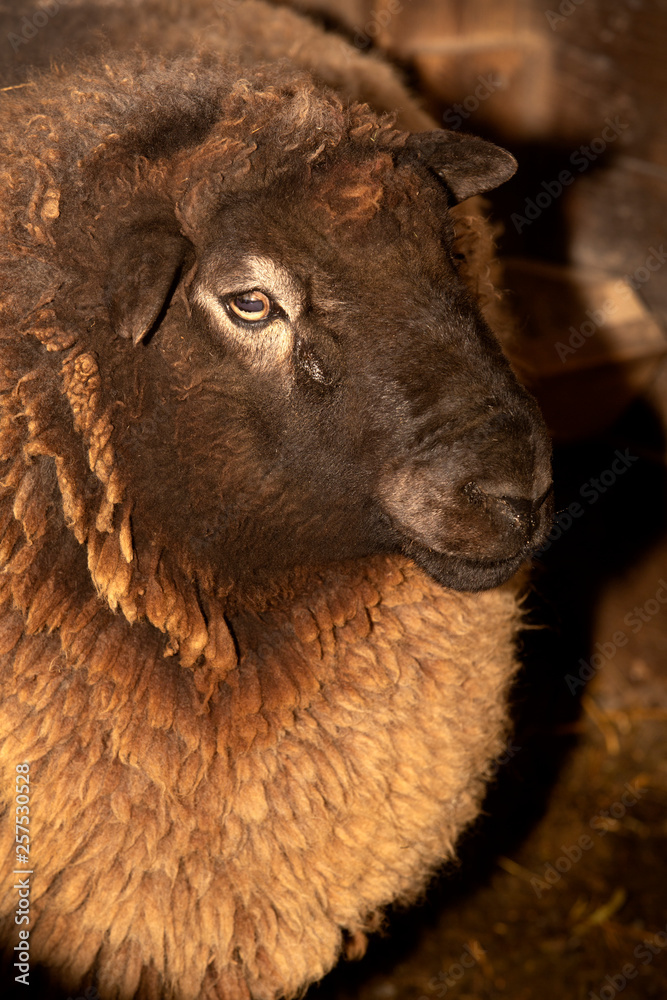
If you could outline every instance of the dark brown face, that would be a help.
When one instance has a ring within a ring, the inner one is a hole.
[[[151,500],[164,530],[188,535],[198,557],[239,580],[301,563],[396,551],[409,555],[442,584],[471,591],[503,583],[544,539],[551,520],[549,439],[535,402],[519,384],[458,276],[450,253],[451,237],[445,194],[437,181],[424,177],[417,189],[366,211],[358,206],[375,196],[367,191],[342,219],[326,203],[326,191],[295,190],[291,185],[223,207],[196,247],[188,246],[183,289],[151,337],[137,346],[149,383],[160,386],[162,421],[147,449]],[[178,468],[178,476],[165,477],[158,468]]]

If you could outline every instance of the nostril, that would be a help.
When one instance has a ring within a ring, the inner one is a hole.
[[[463,488],[463,492],[470,503],[477,504],[492,505],[497,512],[514,521],[525,533],[532,535],[539,520],[539,512],[545,502],[551,494],[552,486],[540,497],[535,500],[528,498],[509,495],[499,495],[481,487],[475,481],[470,481]]]
[[[524,530],[531,531],[533,527],[533,520],[536,509],[534,502],[528,499],[508,496],[488,497],[505,506],[510,514],[516,519]]]

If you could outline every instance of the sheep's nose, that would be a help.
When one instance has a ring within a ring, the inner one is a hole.
[[[500,496],[491,498],[505,507],[510,517],[514,518],[522,529],[529,537],[533,534],[535,523],[535,516],[536,510],[535,503],[529,499],[505,496]]]
[[[498,494],[485,483],[483,487],[475,482],[469,482],[464,488],[464,492],[472,503],[482,502],[491,507],[500,515],[520,529],[526,536],[528,540],[532,539],[539,521],[539,512],[552,492],[552,485],[539,497],[535,499],[502,494]]]

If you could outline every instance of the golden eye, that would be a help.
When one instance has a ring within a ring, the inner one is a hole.
[[[236,295],[229,300],[229,307],[233,313],[244,321],[255,322],[264,320],[268,317],[272,310],[272,302],[262,291],[252,291]]]

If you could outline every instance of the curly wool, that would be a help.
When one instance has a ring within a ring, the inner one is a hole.
[[[365,165],[404,140],[388,122],[280,69],[241,76],[198,59],[161,64],[131,60],[48,75],[8,97],[3,113],[2,234],[0,449],[3,465],[0,506],[0,686],[0,780],[11,788],[18,760],[30,763],[35,870],[30,929],[30,961],[42,963],[71,991],[93,980],[102,998],[266,1000],[295,994],[330,970],[343,948],[358,954],[387,903],[414,898],[478,812],[491,762],[503,746],[507,690],[516,666],[514,640],[519,621],[516,582],[478,595],[444,590],[403,557],[383,556],[291,571],[275,579],[270,591],[235,598],[177,538],[172,544],[135,524],[130,457],[123,449],[123,422],[140,421],[156,405],[124,343],[109,341],[103,304],[96,294],[106,262],[94,238],[138,190],[175,205],[184,231],[194,233],[220,200],[250,189],[280,148],[306,174],[322,159],[363,147]],[[13,947],[15,890],[6,883],[0,891],[3,942]],[[373,211],[373,169],[353,195],[360,210]],[[161,120],[150,162],[140,153],[157,108]],[[2,858],[14,867],[14,831],[3,827]],[[199,121],[202,134],[182,131],[183,121]]]

